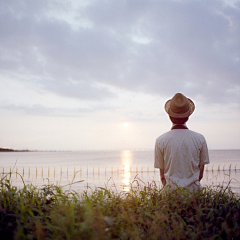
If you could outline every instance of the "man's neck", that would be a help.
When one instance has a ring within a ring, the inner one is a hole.
[[[182,124],[176,124],[172,123],[172,127],[176,126],[177,125],[182,125],[186,127],[187,127],[186,123]]]
[[[171,130],[178,129],[188,129],[187,125],[185,124],[173,124]]]

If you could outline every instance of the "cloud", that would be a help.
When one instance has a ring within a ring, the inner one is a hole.
[[[74,108],[56,107],[47,107],[40,104],[34,104],[30,106],[31,105],[21,104],[20,105],[14,104],[1,104],[0,109],[8,110],[16,112],[21,112],[28,115],[41,116],[47,116],[68,117],[80,117],[86,114],[86,113],[89,114],[107,110],[115,110],[111,107],[109,107],[98,105],[86,108],[82,107],[83,108]]]
[[[125,1],[91,1],[87,4],[76,7],[72,1],[38,1],[20,1],[1,1],[0,26],[0,78],[19,78],[19,81],[35,81],[40,88],[62,96],[79,99],[94,100],[101,100],[115,96],[107,86],[112,86],[123,89],[162,96],[168,96],[180,91],[191,97],[198,97],[208,103],[240,102],[240,80],[240,5],[238,1],[233,7],[219,0],[201,1],[192,1],[188,0],[176,1],[141,1],[137,0]]]

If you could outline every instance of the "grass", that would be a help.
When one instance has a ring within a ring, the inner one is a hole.
[[[25,185],[21,190],[11,185],[11,173],[4,175],[0,181],[0,239],[122,239],[239,239],[240,235],[240,198],[232,192],[230,188],[220,186],[216,189],[210,188],[205,188],[201,191],[192,193],[188,191],[181,189],[169,191],[164,191],[153,182],[142,185],[136,179],[132,184],[132,188],[128,193],[118,192],[113,188],[97,188],[91,191],[87,190],[80,193],[72,191],[63,191],[61,187],[49,184],[39,188],[32,185]]]

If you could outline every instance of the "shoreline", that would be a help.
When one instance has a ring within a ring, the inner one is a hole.
[[[28,150],[18,150],[7,148],[0,148],[0,152],[31,152]]]

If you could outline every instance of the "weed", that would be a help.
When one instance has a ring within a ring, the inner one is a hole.
[[[39,188],[32,185],[26,185],[21,189],[12,186],[10,180],[12,172],[0,179],[0,233],[1,239],[240,239],[240,198],[232,192],[230,187],[204,188],[200,191],[191,192],[185,189],[164,190],[158,186],[155,181],[144,184],[136,177],[133,181],[128,192],[119,192],[114,188],[103,187],[76,193],[70,189],[65,191],[59,186],[47,184]]]

